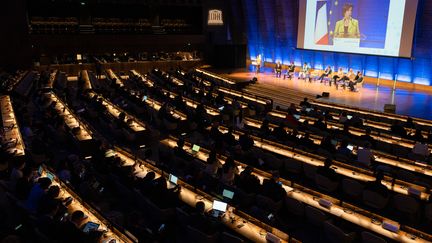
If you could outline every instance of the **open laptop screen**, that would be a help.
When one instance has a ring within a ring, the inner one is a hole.
[[[234,192],[230,191],[231,190],[224,189],[223,192],[223,197],[227,198],[232,199],[234,195]]]
[[[227,208],[227,203],[225,203],[220,201],[214,200],[213,203],[212,209],[215,210],[223,212],[225,212]]]

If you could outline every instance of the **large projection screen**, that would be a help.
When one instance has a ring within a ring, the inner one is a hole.
[[[299,0],[299,13],[297,47],[301,49],[339,52],[361,54],[398,57],[411,57],[413,39],[418,0]]]

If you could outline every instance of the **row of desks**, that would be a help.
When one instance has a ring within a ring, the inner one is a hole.
[[[306,152],[301,150],[264,139],[258,138],[260,137],[250,136],[254,141],[254,146],[270,152],[308,164],[315,166],[323,166],[324,164],[325,158],[317,155]],[[430,192],[425,187],[392,178],[386,176],[382,182],[382,184],[391,190],[401,194],[408,195],[410,194],[409,190],[414,190],[420,193],[419,197],[421,200],[428,201],[430,196]],[[358,167],[352,166],[342,162],[334,161],[333,163],[333,167],[337,173],[363,182],[374,181],[375,177],[372,172]],[[233,134],[236,140],[239,140],[239,137],[244,133],[239,131],[234,131]],[[220,126],[219,128],[221,132],[228,132],[227,128]]]
[[[432,176],[432,168],[425,164],[405,159],[379,152],[380,151],[373,151],[376,155],[376,162],[377,162],[397,167],[429,176]],[[394,140],[394,138],[389,138],[386,136],[380,136],[374,133],[370,135],[378,140],[389,143],[403,145],[408,146],[407,143],[401,140]],[[256,120],[249,118],[245,118],[245,124],[259,128],[262,123]],[[350,127],[350,131],[353,135],[360,136],[366,134],[362,129]],[[199,103],[190,99],[183,97],[183,99],[189,107],[195,108]],[[207,114],[214,116],[220,114],[218,110],[214,108],[206,106]],[[342,124],[339,124],[330,122],[328,125],[329,129],[336,129],[343,130]],[[312,136],[315,143],[319,145],[321,143],[322,137],[316,136]],[[171,98],[177,97],[177,94],[168,90],[164,90],[164,92],[168,93]],[[285,114],[282,112],[273,112],[275,111],[269,113],[285,118]],[[304,121],[305,117],[301,117],[300,122]],[[409,146],[412,148],[413,144]],[[292,130],[286,128],[290,131]]]
[[[226,214],[220,219],[222,223],[234,231],[255,242],[266,242],[267,231],[275,235],[283,242],[299,242],[294,239],[291,239],[287,234],[265,224],[245,214],[237,211],[234,207],[230,206]],[[195,205],[198,201],[202,201],[206,204],[206,209],[210,210],[212,206],[213,198],[209,195],[201,191],[194,190],[193,187],[179,179],[178,184],[182,187],[180,191],[180,199],[191,207],[195,207]],[[150,171],[156,172],[158,178],[163,175],[168,176],[156,167],[149,163],[138,159],[139,164],[136,163],[136,158],[125,151],[118,148],[115,148],[114,154],[119,157],[124,161],[125,161],[124,166],[130,166],[135,165],[136,176],[142,178]],[[95,93],[89,92],[90,95]],[[110,155],[114,153],[106,153]]]
[[[79,142],[91,140],[93,139],[92,134],[89,129],[87,129],[83,123],[80,120],[71,110],[57,95],[52,92],[47,92],[49,93],[43,94],[52,102],[56,102],[56,104],[54,108],[58,113],[58,114],[62,116],[65,122],[65,123],[71,131],[76,128],[80,128],[80,132],[76,134],[73,134]]]
[[[414,172],[428,176],[432,176],[432,167],[424,163],[418,162],[403,158],[401,158],[375,150],[372,150],[376,156],[375,161],[384,164],[396,167]],[[253,127],[260,128],[263,122],[250,118],[245,118],[245,124]],[[322,136],[312,134],[310,138],[314,141],[315,144],[320,145],[323,138]],[[373,138],[384,142],[385,138],[375,135],[371,135]],[[360,136],[364,134],[354,132],[358,128],[353,128],[353,132],[351,132],[353,135]],[[277,125],[273,124],[269,124],[271,130]],[[288,132],[292,132],[292,129],[288,128],[284,128]],[[328,124],[329,128],[335,128],[331,124]],[[344,128],[338,128],[337,129],[342,130]],[[303,134],[301,131],[299,134]]]
[[[8,148],[9,146],[8,153],[14,153],[14,156],[25,156],[25,147],[19,127],[15,115],[10,97],[10,96],[5,95],[0,97],[0,104],[1,110],[2,126],[4,134],[2,143],[8,143]]]
[[[346,210],[351,206],[343,202],[344,207],[346,207],[341,210],[337,208],[329,209],[327,210],[331,213],[361,226],[369,226],[365,227],[386,236],[395,240],[400,239],[405,240],[405,238],[409,238],[411,242],[422,242],[423,239],[415,238],[411,233],[399,231],[398,233],[394,233],[386,230],[381,227],[381,223],[376,226],[376,224],[372,224],[372,218],[375,220],[381,216],[376,215],[359,221],[357,220],[358,216],[348,216],[353,214],[353,211],[357,213],[361,211],[364,213],[370,213],[360,209],[352,210]],[[299,195],[295,199],[302,201],[310,205],[317,204],[314,206],[322,208],[319,203],[316,199],[316,197],[312,197],[312,201]],[[367,175],[366,177],[363,177],[363,181],[373,180],[374,179],[371,175],[368,179]],[[170,141],[171,147],[174,147],[177,141],[173,140]],[[391,181],[387,177],[385,182],[386,186],[390,183],[391,186]],[[344,174],[357,174],[354,172],[344,171],[348,173],[341,173]],[[404,186],[398,186],[402,189],[399,191],[403,191]],[[316,166],[322,165],[324,163],[317,163]],[[394,187],[398,187],[397,183],[395,183]],[[414,232],[416,231],[411,229],[410,232]],[[202,159],[206,159],[204,156]],[[289,190],[290,192],[295,190]],[[191,149],[191,146],[188,148]],[[238,135],[236,138],[238,139]],[[383,222],[384,220],[380,221]]]
[[[107,77],[111,80],[115,80],[116,84],[117,85],[121,87],[125,86],[124,85],[120,78],[111,70],[113,69],[107,69],[106,71]]]
[[[320,101],[312,101],[311,104],[332,109],[337,109],[341,111],[345,111],[366,115],[373,116],[379,118],[388,118],[386,119],[401,121],[405,122],[407,120],[408,116],[399,115],[376,111],[367,110],[361,109],[357,107],[352,107],[344,105],[336,104],[332,103],[328,103]],[[420,125],[432,127],[432,121],[418,118],[413,118],[414,122]]]
[[[82,70],[80,75],[83,82],[83,88],[84,92],[86,90],[92,90],[92,85],[90,80],[89,75],[87,70]]]
[[[386,133],[383,133],[372,130],[370,135],[375,139],[386,143],[393,144],[401,146],[412,149],[416,142],[405,138],[403,138]],[[357,136],[365,135],[366,133],[365,129],[358,128],[350,126],[349,131],[350,133]],[[334,129],[343,130],[344,125],[337,122],[327,121],[327,125],[328,129]],[[288,113],[283,111],[276,111],[274,110],[270,112],[269,111],[268,115],[279,118],[285,119]],[[310,125],[318,119],[314,117],[307,116],[302,114],[300,117],[299,122],[303,122],[307,119]],[[339,120],[339,117],[333,115],[333,119],[337,121]],[[370,123],[366,122],[363,124],[370,127]],[[386,131],[390,131],[390,128],[387,128]],[[429,145],[429,148],[432,149],[432,145]],[[383,130],[382,128],[378,128],[379,130]]]
[[[376,162],[377,162],[397,167],[429,176],[432,176],[432,170],[429,166],[422,163],[417,162],[406,159],[400,158],[390,155],[385,154],[378,151],[374,151],[376,158]],[[256,120],[249,118],[245,118],[245,124],[259,128],[262,123]],[[191,100],[187,98],[183,98],[187,105],[195,109],[199,103],[195,101]],[[206,106],[207,114],[214,116],[219,114],[219,110]],[[366,134],[361,132],[361,129],[355,128],[350,128],[352,134],[359,136]],[[322,137],[316,136],[312,136],[314,143],[319,145],[321,143]],[[342,130],[341,124],[334,124],[330,123],[328,128],[336,128]],[[372,134],[375,138],[384,141],[389,142],[386,138],[378,135]],[[177,96],[177,94],[173,92],[165,90],[163,91],[169,93],[169,96],[173,98]],[[276,114],[285,115],[284,113],[280,112],[269,112]],[[275,127],[275,124],[270,126]],[[302,117],[301,119],[306,119]],[[291,131],[290,129],[287,130]]]
[[[335,216],[348,221],[361,227],[372,231],[394,240],[402,242],[428,242],[432,241],[432,235],[427,234],[405,226],[401,226],[396,222],[378,215],[372,213],[324,194],[311,190],[288,180],[281,179],[283,187],[287,193],[287,197],[289,197],[321,210]],[[202,147],[198,152],[192,152],[192,144],[186,142],[184,149],[190,154],[204,163],[206,162],[210,152]],[[257,176],[261,182],[265,179],[268,179],[272,176],[268,173],[255,168],[253,174]],[[396,233],[383,228],[383,222],[391,222],[392,224],[399,225],[400,228]],[[162,140],[161,143],[172,148],[176,147],[177,139],[172,137]],[[325,207],[320,204],[321,199],[331,202],[331,207]],[[240,172],[244,170],[246,165],[237,161],[236,162]],[[219,156],[219,160],[223,164],[226,158],[225,156]]]
[[[45,167],[43,167],[41,177],[47,177],[48,175],[53,178],[51,186],[52,185],[58,186],[60,188],[60,192],[59,196],[62,198],[66,198],[70,197],[73,199],[70,205],[67,206],[68,213],[70,216],[74,212],[78,210],[82,211],[87,217],[82,223],[82,226],[88,222],[92,222],[100,225],[98,230],[105,232],[99,242],[109,242],[114,239],[117,242],[122,242],[126,243],[139,242],[136,238],[128,232],[122,233],[117,229],[111,225],[109,221],[102,216],[94,209],[86,203],[77,195],[73,191],[69,186],[58,179],[53,172]]]
[[[142,132],[146,130],[146,128],[145,124],[140,121],[135,117],[129,114],[119,107],[115,105],[103,97],[99,95],[92,91],[91,90],[88,94],[89,98],[92,98],[96,96],[100,99],[101,99],[102,104],[112,116],[118,119],[120,114],[123,113],[125,114],[125,122],[128,120],[132,121],[128,124],[128,125],[131,130],[135,132]]]
[[[234,206],[229,205],[225,214],[219,219],[224,225],[237,233],[254,242],[260,242],[264,243],[267,242],[266,237],[268,232],[276,236],[282,241],[279,242],[299,242],[296,240],[291,238],[285,233],[275,228],[265,224],[242,212],[237,210]],[[115,151],[111,151],[111,156],[117,156],[125,162],[123,166],[134,166],[135,170],[135,176],[142,178],[149,172],[152,171],[156,174],[156,178],[163,176],[167,179],[169,174],[161,170],[149,162],[141,160],[136,160],[132,155],[125,151],[116,147]],[[177,184],[181,186],[179,197],[181,201],[194,208],[196,204],[199,200],[205,203],[206,211],[210,211],[212,207],[213,202],[216,198],[200,190],[196,189],[179,178]]]
[[[315,100],[311,102],[311,104],[332,109],[337,109],[341,111],[345,111],[355,113],[372,116],[379,118],[386,118],[391,120],[406,121],[408,117],[406,116],[375,111],[360,109],[357,107],[352,107],[344,105],[337,104],[324,102]],[[201,69],[196,69],[197,72],[202,73],[206,75],[228,83],[229,84],[234,84],[236,83],[220,76]],[[432,128],[432,121],[424,119],[416,118],[412,118],[417,124],[430,127]],[[377,122],[369,121],[371,125],[375,124],[379,126],[383,126]],[[386,130],[389,126],[384,126]],[[250,95],[252,98],[253,96],[251,93]]]

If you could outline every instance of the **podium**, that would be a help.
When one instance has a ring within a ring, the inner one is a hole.
[[[341,38],[337,37],[339,38],[333,38],[333,46],[343,48],[359,48],[360,46],[360,38]]]

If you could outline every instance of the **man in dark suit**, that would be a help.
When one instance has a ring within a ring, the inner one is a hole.
[[[354,80],[355,81],[349,81],[349,84],[348,85],[350,89],[350,91],[355,91],[355,85],[356,85],[363,82],[363,76],[361,72],[358,72]]]
[[[324,77],[328,77],[332,72],[332,70],[330,66],[327,66],[327,67],[324,72],[320,77],[319,79],[321,84],[323,81]]]
[[[286,74],[285,73],[284,78],[285,80],[287,76],[289,79],[293,79],[292,78],[294,74],[295,68],[294,62],[291,62],[288,66]]]

